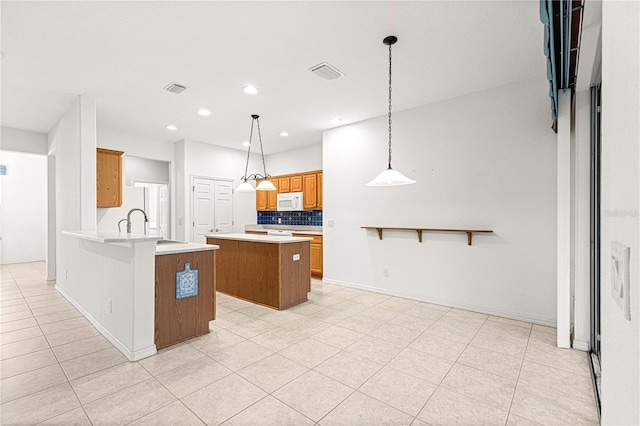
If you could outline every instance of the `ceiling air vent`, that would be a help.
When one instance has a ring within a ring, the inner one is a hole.
[[[307,69],[316,75],[327,81],[332,81],[344,75],[341,72],[331,65],[325,62],[324,62]]]
[[[164,87],[164,89],[170,92],[177,94],[179,94],[188,88],[189,87],[173,82]]]

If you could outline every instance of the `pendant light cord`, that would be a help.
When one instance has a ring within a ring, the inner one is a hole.
[[[391,160],[392,148],[391,144],[392,138],[392,132],[391,128],[392,124],[392,46],[393,45],[389,44],[389,102],[388,121],[389,125],[388,126],[389,135],[388,144],[388,149],[389,153],[388,160],[388,169],[392,169],[391,164]]]
[[[266,171],[266,166],[265,162],[263,149],[261,135],[259,119],[260,118],[256,117],[255,120],[257,123],[258,133],[260,145],[262,159],[263,165],[264,177],[265,181],[269,176]],[[253,123],[252,121],[252,125],[253,127]]]
[[[250,133],[249,144],[245,169],[245,173],[242,179],[244,181],[242,182],[247,182],[247,177],[249,160],[250,156],[252,141],[253,126],[254,120],[252,120],[251,128]]]

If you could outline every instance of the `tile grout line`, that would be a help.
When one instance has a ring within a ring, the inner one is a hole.
[[[49,341],[46,336],[46,335],[42,329],[41,324],[37,320],[37,319],[33,313],[30,303],[26,300],[18,282],[19,281],[14,278],[17,286],[35,321],[43,336],[45,341],[49,347],[49,349],[53,355],[56,360],[58,368],[62,371],[68,385],[71,389],[75,396],[78,403],[82,409],[87,419],[92,423],[81,402],[65,370],[63,369],[61,364]],[[52,417],[43,420],[39,423],[46,421],[74,410],[79,407],[76,407]],[[12,401],[16,401],[22,398],[28,397],[33,395],[34,393],[20,397]],[[58,384],[41,390],[36,393],[49,389],[60,384]],[[37,369],[29,371],[37,371]],[[20,375],[16,375],[15,378]],[[24,374],[29,373],[25,372]]]
[[[462,355],[471,345],[472,341],[486,323],[488,320],[489,316],[488,316],[483,322],[474,335],[469,341],[470,342],[466,344],[465,348],[455,360],[434,391],[423,405],[419,411],[415,418],[421,421],[418,417],[420,413],[424,410],[429,401],[432,397],[441,387],[442,383],[446,378],[459,360]],[[458,393],[454,391],[455,394],[462,395]],[[447,387],[442,388],[449,390]]]
[[[526,355],[529,345],[533,328],[529,332],[526,346],[522,357],[522,361],[519,368],[514,389],[512,394],[508,412],[507,421],[508,421],[512,409],[514,398],[515,400],[515,394],[519,384],[520,380],[520,376],[525,361]],[[531,419],[526,418],[530,421]]]
[[[367,337],[374,339],[378,339],[383,342],[395,345],[401,346],[400,352],[392,357],[390,360],[383,364],[379,364],[381,368],[379,368],[361,384],[354,388],[348,385],[345,385],[352,390],[344,399],[340,401],[319,420],[317,422],[310,419],[312,421],[317,424],[332,413],[348,399],[352,397],[356,392],[360,392],[370,398],[371,398],[392,409],[405,414],[413,418],[412,422],[419,420],[418,416],[426,406],[437,390],[441,388],[449,390],[472,400],[478,401],[493,408],[493,404],[488,404],[484,401],[464,395],[460,394],[455,390],[442,386],[442,382],[446,379],[456,365],[462,365],[482,372],[491,374],[496,376],[503,377],[499,374],[488,372],[481,368],[465,364],[461,362],[462,355],[471,347],[478,348],[472,344],[473,341],[483,329],[483,327],[489,323],[491,316],[487,316],[468,342],[465,344],[464,348],[460,353],[447,371],[438,385],[436,385],[435,389],[427,399],[415,416],[412,415],[402,410],[368,395],[361,391],[362,387],[385,368],[389,368],[395,371],[399,371],[388,365],[401,353],[408,348],[418,339],[426,334],[430,329],[447,315],[446,313],[428,326],[425,330],[421,331],[418,335],[405,343],[398,344],[396,341],[391,341],[386,339],[373,336],[372,334],[386,325],[392,325],[406,330],[419,331],[403,326],[391,322],[411,309],[411,307],[398,310],[394,309],[389,309],[381,305],[385,300],[381,300],[371,305],[362,304],[365,310],[373,308],[383,309],[395,313],[395,315],[389,319],[381,322],[372,329],[363,334],[344,348],[331,345],[315,339],[317,335],[332,327],[337,327],[354,332],[361,333],[361,332],[343,327],[337,323],[326,321],[320,318],[314,317],[315,313],[328,309],[331,306],[316,305],[323,308],[311,314],[293,314],[301,318],[307,318],[310,320],[322,322],[327,324],[327,326],[321,330],[315,331],[311,334],[277,351],[273,351],[269,348],[265,348],[272,352],[270,356],[274,354],[277,354],[295,363],[299,364],[299,362],[282,353],[285,350],[306,340],[312,340],[323,344],[337,350],[336,353],[320,363],[311,368],[303,365],[306,371],[298,375],[271,392],[266,392],[266,395],[261,398],[232,416],[224,420],[225,423],[239,415],[257,404],[267,398],[267,396],[271,396],[278,401],[308,419],[308,417],[285,402],[275,397],[274,393],[311,371],[333,380],[336,380],[315,370],[316,367],[329,359],[342,353],[359,356],[348,351],[347,349]],[[25,297],[22,289],[13,275],[11,276],[14,281],[23,302],[26,303],[29,310],[44,339],[47,343],[48,348],[53,354],[57,364],[62,370],[67,382],[73,391],[78,401],[80,401],[73,385],[72,385],[67,372],[62,369],[61,363],[57,355],[54,351],[48,336],[44,332],[42,329],[43,325],[41,325],[33,313],[32,307]],[[521,376],[528,351],[533,345],[538,344],[532,338],[534,328],[530,327],[523,355],[520,359],[520,364],[517,376],[515,380],[515,385],[512,392],[509,407],[507,411],[507,417],[505,421],[508,422],[515,398],[517,388],[521,383]],[[160,383],[156,376],[152,374],[143,366],[143,368],[154,380],[154,382],[159,384],[173,396],[177,399],[163,406],[138,418],[141,418],[166,407],[176,401],[178,401],[200,420],[203,421],[190,409],[185,405],[181,398],[179,398],[170,391],[164,384]],[[246,338],[226,328],[222,327],[220,329],[232,334],[240,337],[242,340],[219,350],[231,348],[240,344],[248,341],[258,345],[264,347],[258,343],[252,341],[251,339],[271,331],[259,333],[259,334],[250,338]],[[261,389],[261,388],[242,376],[236,371],[229,369],[231,372],[215,381],[204,386],[187,395],[190,395],[195,392],[220,380],[233,374],[249,383]],[[556,368],[568,374],[577,375],[577,373],[561,368],[536,361],[530,361],[534,364],[540,365],[549,368]],[[189,345],[190,348],[193,349],[226,368],[226,366],[218,361],[212,356],[199,349]],[[239,309],[230,309],[231,312],[237,312],[252,317],[245,322],[250,322],[256,320],[261,320],[261,317],[254,317],[239,311],[246,308],[241,308]],[[359,303],[354,300],[358,298],[358,293],[348,298],[343,299],[337,303],[348,302]],[[362,311],[355,310],[357,311],[344,311],[349,312],[349,316],[345,318],[351,318],[355,316],[359,316]],[[289,329],[289,327],[272,324],[275,329]],[[80,403],[80,404],[87,419],[91,420],[84,408],[84,404]],[[114,366],[107,367],[98,371],[100,372],[123,364],[118,364]],[[418,377],[400,371],[401,374],[406,374],[419,380],[423,380]],[[260,361],[258,360],[242,368],[246,368]],[[81,339],[76,341],[67,343],[69,344],[88,339]],[[53,323],[64,321],[69,319],[61,319],[63,320],[54,321]],[[482,349],[490,352],[493,350],[480,347]],[[76,409],[77,407],[65,412],[67,413]],[[230,327],[232,327],[239,324],[231,324]],[[418,349],[413,349],[419,352],[424,353]],[[372,319],[364,315],[361,317]],[[290,329],[294,330],[296,327],[292,326]],[[27,354],[33,353],[39,351],[32,351]],[[345,384],[338,380],[336,382],[343,384]],[[308,303],[314,304],[313,300]],[[127,389],[135,384],[124,388]],[[62,415],[58,413],[55,417]],[[40,369],[30,370],[33,371],[37,371]],[[47,299],[35,301],[39,302]],[[447,312],[451,312],[451,307]],[[50,314],[54,314],[58,312],[48,313]],[[366,356],[364,358],[370,361]],[[113,392],[108,395],[111,395],[116,392]],[[32,278],[25,278],[30,280]],[[69,359],[76,359],[78,357]],[[341,296],[350,294],[348,293]],[[341,291],[339,288],[337,291]],[[343,319],[339,321],[345,321]],[[16,341],[21,342],[22,340]],[[45,313],[44,315],[49,315]]]

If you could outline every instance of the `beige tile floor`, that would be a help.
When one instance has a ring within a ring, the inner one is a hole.
[[[458,424],[534,425],[538,424],[569,425],[598,423],[587,353],[555,348],[555,330],[547,327],[322,283],[314,279],[308,303],[280,312],[218,294],[218,318],[212,322],[210,334],[170,348],[139,362],[129,362],[45,280],[43,262],[3,266],[0,299],[1,361],[1,424],[102,425],[128,424],[145,425],[435,425]]]

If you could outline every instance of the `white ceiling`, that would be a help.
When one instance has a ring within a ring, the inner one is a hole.
[[[1,2],[2,96],[1,126],[48,133],[78,93],[97,98],[98,127],[151,140],[166,141],[189,139],[240,149],[243,141],[248,140],[252,113],[260,114],[265,153],[273,153],[320,142],[322,131],[333,126],[328,119],[339,115],[345,124],[387,114],[388,52],[381,39],[393,33],[399,40],[393,49],[393,96],[394,112],[540,76],[546,74],[538,0],[519,1],[392,1],[191,2],[187,1],[71,2]],[[306,70],[325,60],[344,73],[344,77],[328,83]],[[172,80],[190,87],[179,96],[162,90]],[[259,95],[245,95],[241,88],[249,83],[259,87]],[[212,110],[212,116],[204,118],[195,113],[201,106]],[[178,132],[165,130],[167,124],[178,125]],[[291,136],[282,139],[277,133],[287,130]]]

